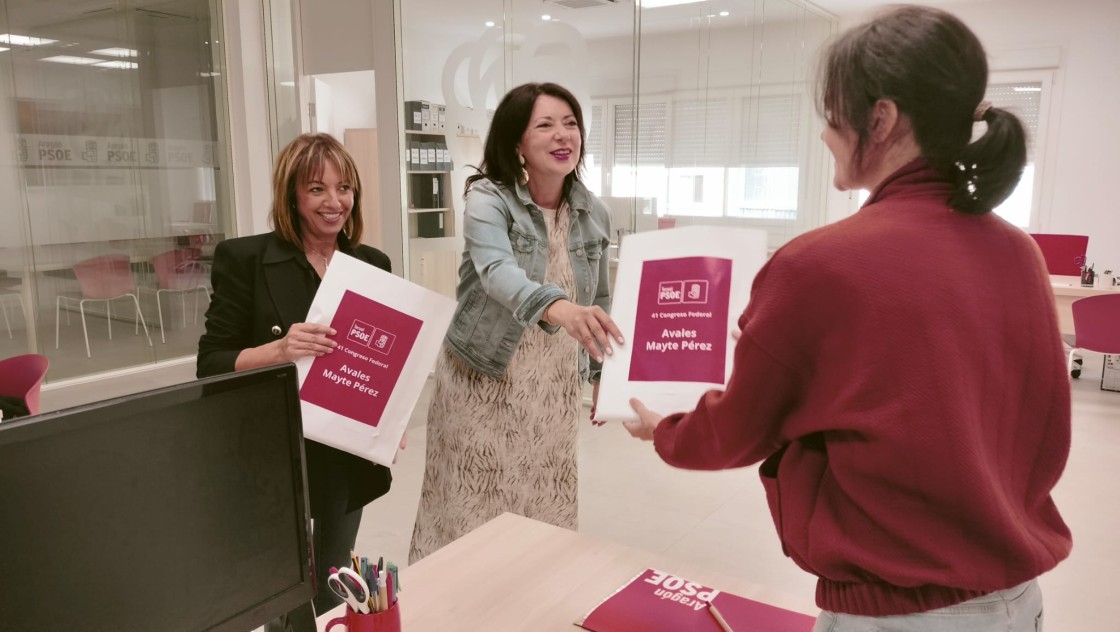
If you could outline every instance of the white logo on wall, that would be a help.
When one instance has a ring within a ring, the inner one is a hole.
[[[658,305],[686,304],[702,304],[708,302],[708,280],[683,280],[681,281],[660,282],[658,292]]]
[[[347,337],[349,340],[383,354],[388,355],[396,339],[394,334],[359,320],[354,320]]]

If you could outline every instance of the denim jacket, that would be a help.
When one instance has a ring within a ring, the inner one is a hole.
[[[574,183],[569,199],[570,217],[568,247],[577,288],[577,297],[568,297],[556,284],[544,284],[548,254],[548,238],[544,215],[522,184],[512,188],[485,179],[474,182],[467,196],[464,215],[465,249],[460,267],[457,291],[458,305],[445,340],[447,345],[470,366],[483,374],[498,378],[502,376],[526,328],[536,325],[553,335],[560,329],[542,322],[543,312],[548,305],[559,299],[567,299],[584,306],[597,305],[607,312],[610,305],[609,268],[606,258],[610,232],[610,216],[607,207],[578,182]],[[589,360],[588,354],[581,348],[579,359],[580,378],[598,382],[602,364]]]

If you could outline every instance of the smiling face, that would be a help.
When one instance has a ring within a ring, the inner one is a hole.
[[[303,240],[306,244],[320,248],[333,245],[349,218],[354,202],[354,194],[352,185],[343,179],[337,167],[329,160],[324,163],[322,174],[316,178],[313,174],[311,180],[297,185],[296,200]]]
[[[529,173],[530,181],[562,180],[576,169],[580,156],[582,139],[578,122],[572,108],[565,100],[542,93],[535,101],[527,127],[518,146],[518,151],[525,159],[525,168]]]

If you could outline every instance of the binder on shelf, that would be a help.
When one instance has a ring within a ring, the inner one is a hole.
[[[437,115],[438,121],[437,129],[440,133],[444,133],[446,128],[446,106],[442,105],[437,106],[438,117]]]
[[[408,145],[410,156],[410,170],[417,170],[421,169],[421,163],[419,141],[409,141]]]
[[[427,212],[417,214],[417,236],[423,238],[439,238],[445,236],[444,212]]]
[[[418,152],[418,162],[416,168],[419,171],[423,171],[431,169],[428,157],[426,142],[416,141]]]
[[[405,129],[409,131],[420,131],[422,127],[421,101],[405,101]]]
[[[436,162],[437,170],[443,171],[447,171],[445,141],[436,141],[434,144],[435,148]]]
[[[425,146],[428,153],[429,170],[437,170],[441,169],[437,156],[437,143],[433,141],[425,143]]]
[[[431,196],[432,208],[445,208],[443,191],[440,184],[442,176],[437,174],[431,176]]]
[[[432,117],[431,104],[426,101],[421,101],[421,131],[428,132],[432,130]]]
[[[430,194],[431,188],[426,179],[427,176],[422,174],[414,174],[409,178],[410,200],[410,207],[416,209],[421,209],[432,208],[432,202]]]

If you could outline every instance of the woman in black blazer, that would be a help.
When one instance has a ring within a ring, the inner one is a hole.
[[[335,332],[328,326],[304,322],[314,296],[335,252],[342,252],[389,271],[391,262],[383,252],[359,243],[362,231],[361,185],[354,161],[338,141],[327,134],[304,134],[288,145],[279,155],[273,177],[274,200],[269,219],[274,232],[223,241],[216,247],[212,272],[213,297],[206,315],[206,330],[199,342],[196,373],[199,378],[330,353],[337,344],[326,336]],[[391,476],[387,468],[309,439],[305,442],[317,593],[313,606],[321,614],[341,602],[325,585],[329,567],[347,567],[356,538],[363,506],[390,490]],[[315,630],[313,615],[305,608],[288,614],[296,629]]]

